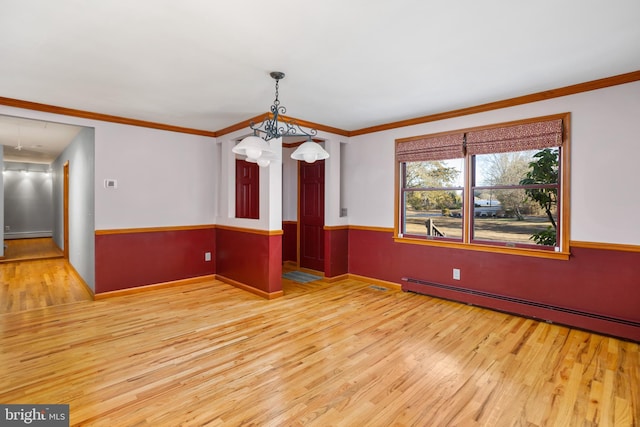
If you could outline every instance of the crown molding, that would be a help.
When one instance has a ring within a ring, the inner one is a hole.
[[[56,106],[4,97],[0,97],[0,105],[4,105],[19,108],[77,117],[94,120],[149,128],[182,133],[212,137],[216,136],[215,132],[189,128],[123,117],[63,107]]]
[[[253,121],[253,123],[262,121],[266,114],[261,114],[251,118],[235,124],[219,130],[214,132],[217,137],[224,135],[243,129],[245,129],[250,133],[250,125]]]
[[[632,72],[526,95],[459,109],[369,127],[351,131],[285,116],[281,116],[286,120],[295,121],[298,125],[348,137],[361,135],[420,124],[468,115],[530,103],[609,87],[634,82],[640,80],[640,70]],[[211,137],[217,137],[249,127],[249,123],[261,121],[265,118],[267,114],[262,114],[217,131],[210,131],[177,126],[75,109],[56,106],[11,98],[0,97],[0,105],[64,115],[108,122]],[[271,117],[272,113],[266,113]]]
[[[405,120],[374,126],[352,131],[350,132],[350,136],[355,136],[409,126],[447,119],[515,106],[585,92],[637,81],[640,80],[640,70],[628,73],[563,87],[517,97],[464,108]]]
[[[288,116],[279,116],[283,121],[285,120],[294,123],[299,126],[327,132],[345,136],[350,136],[350,131],[345,130],[321,124],[303,120]],[[220,136],[243,129],[250,131],[249,127],[251,123],[257,123],[261,122],[267,118],[272,119],[274,114],[268,113],[262,114],[241,122],[222,129],[215,132],[216,136]]]

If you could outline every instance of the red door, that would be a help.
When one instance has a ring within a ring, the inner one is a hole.
[[[300,266],[318,271],[324,272],[324,179],[325,163],[323,159],[313,163],[299,162],[300,190],[299,206]]]
[[[259,219],[259,168],[257,163],[251,163],[238,159],[236,161],[236,218],[242,218]]]

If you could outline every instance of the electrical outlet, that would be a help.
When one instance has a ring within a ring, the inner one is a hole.
[[[207,261],[211,261],[211,252],[205,252],[204,256],[204,260]]]
[[[453,271],[453,279],[456,280],[460,280],[460,269],[454,268]]]
[[[10,227],[11,226],[7,225],[5,227],[5,232],[9,232],[10,231]]]

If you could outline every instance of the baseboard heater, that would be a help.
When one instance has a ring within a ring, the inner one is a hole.
[[[31,232],[4,232],[4,240],[15,240],[19,239],[40,238],[48,238],[53,236],[53,233],[50,231],[35,231]]]
[[[635,327],[640,327],[640,322],[636,322],[609,316],[601,315],[588,312],[560,307],[542,303],[496,294],[486,292],[447,285],[424,281],[419,279],[405,277],[400,280],[410,283],[418,284],[427,287],[432,287],[446,290],[464,294],[478,296],[530,306],[558,312],[581,316],[625,325]],[[411,292],[422,293],[411,290],[409,290],[402,286],[403,291],[407,291]],[[428,291],[423,293],[428,296]]]

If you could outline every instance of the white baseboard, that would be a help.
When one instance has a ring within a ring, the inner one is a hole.
[[[4,240],[20,239],[33,238],[39,238],[52,237],[53,234],[52,231],[37,231],[33,232],[4,232]]]

